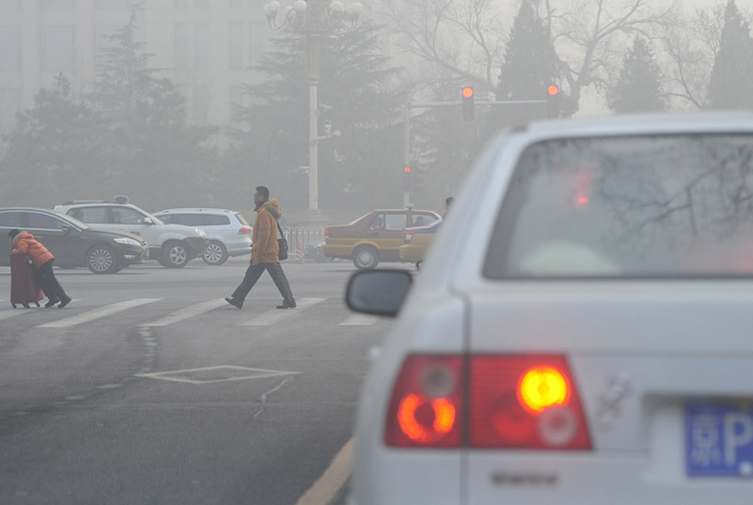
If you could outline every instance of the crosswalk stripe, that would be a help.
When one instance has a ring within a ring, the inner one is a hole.
[[[367,326],[372,325],[377,322],[379,318],[377,316],[373,316],[360,314],[353,314],[345,320],[338,325],[341,326]]]
[[[326,300],[326,298],[303,298],[305,299],[296,300],[297,308],[293,309],[273,309],[263,313],[250,321],[241,325],[242,326],[269,326],[277,323],[285,319],[292,317],[309,308]]]
[[[40,328],[65,328],[88,322],[136,307],[142,305],[155,302],[161,300],[161,298],[143,298],[130,300],[105,306],[71,317],[38,326]]]
[[[192,317],[212,310],[224,305],[228,303],[222,298],[219,299],[212,300],[189,306],[169,314],[164,317],[152,322],[138,325],[142,327],[163,327]]]

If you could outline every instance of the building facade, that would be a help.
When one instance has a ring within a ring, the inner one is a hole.
[[[196,125],[231,125],[233,121],[233,105],[243,102],[242,85],[260,81],[264,77],[250,69],[263,53],[269,30],[262,9],[265,0],[0,0],[0,132],[7,132],[13,127],[15,112],[32,106],[34,97],[41,88],[50,86],[57,75],[62,73],[71,80],[76,90],[83,92],[90,90],[105,49],[112,44],[112,35],[129,21],[132,6],[139,5],[136,15],[137,38],[145,43],[145,50],[152,55],[150,66],[159,69],[176,84],[186,98],[189,121]]]

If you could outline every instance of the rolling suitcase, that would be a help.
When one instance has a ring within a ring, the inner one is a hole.
[[[35,271],[30,258],[27,254],[12,254],[10,263],[11,267],[11,304],[15,310],[17,304],[22,304],[25,308],[29,308],[29,303],[34,303],[39,307],[39,301],[44,297],[44,293],[38,286],[36,280]]]

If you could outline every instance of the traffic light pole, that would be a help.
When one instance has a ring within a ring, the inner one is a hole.
[[[408,102],[405,109],[404,132],[404,167],[411,167],[414,171],[416,168],[411,166],[410,136],[411,116],[411,109],[450,107],[462,107],[462,101],[454,101],[452,102]],[[536,104],[548,104],[548,100],[509,100],[507,101],[475,101],[475,105],[486,106],[502,106],[513,105]],[[412,184],[403,190],[403,206],[406,207],[410,204],[410,195],[412,188]],[[412,182],[413,175],[410,177]]]

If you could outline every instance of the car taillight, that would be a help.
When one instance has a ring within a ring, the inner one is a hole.
[[[385,442],[387,446],[407,448],[456,448],[461,446],[463,409],[462,404],[463,360],[462,356],[436,356],[412,355],[405,360],[394,387],[389,406],[385,435]]]
[[[405,245],[406,244],[409,244],[412,240],[414,236],[414,232],[412,231],[408,231],[404,240]]]
[[[330,232],[329,228],[325,228],[325,233],[324,231],[325,238],[328,238],[330,236]]]
[[[238,232],[238,235],[252,234],[252,229],[249,227],[245,227],[240,228]]]
[[[579,395],[564,356],[494,355],[478,355],[471,358],[469,386],[469,446],[475,448],[578,450],[591,450],[591,442],[588,428]]]
[[[577,388],[564,356],[550,355],[471,355],[468,361],[469,373],[465,379],[465,357],[457,355],[410,355],[404,362],[393,389],[386,422],[385,441],[386,446],[405,448],[459,448],[463,446],[482,449],[592,450],[590,435]],[[467,442],[463,438],[463,426],[467,426]]]

